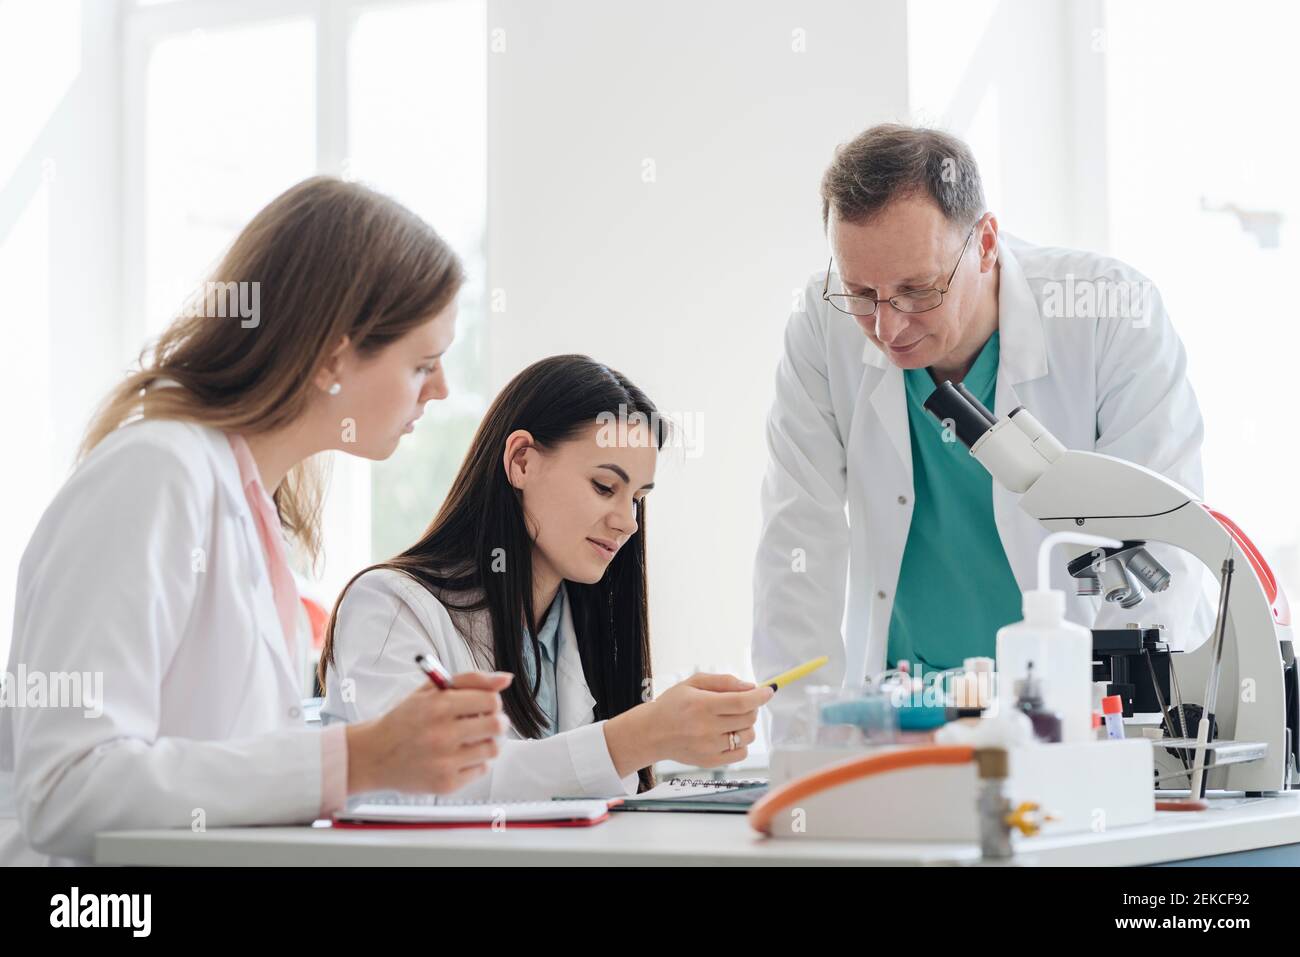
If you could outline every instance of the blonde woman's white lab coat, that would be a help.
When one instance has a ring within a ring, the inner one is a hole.
[[[228,441],[219,430],[175,421],[145,421],[123,427],[104,440],[71,476],[42,517],[20,564],[9,674],[24,664],[27,671],[103,673],[102,715],[87,718],[85,708],[0,708],[0,773],[10,774],[19,828],[11,827],[0,851],[0,862],[82,862],[93,858],[95,834],[105,830],[311,822],[321,806],[321,734],[305,726],[298,669],[291,663],[272,596],[265,560]]]
[[[346,593],[339,608],[334,639],[334,662],[328,670],[321,722],[356,722],[375,718],[429,680],[414,662],[417,654],[431,655],[450,673],[493,668],[489,612],[470,613],[461,620],[469,639],[456,628],[446,607],[424,587],[398,570],[374,569],[358,578]],[[512,726],[500,740],[500,753],[484,776],[444,799],[448,801],[485,800],[527,800],[574,796],[605,797],[637,793],[638,774],[619,778],[604,738],[604,721],[594,721],[595,700],[586,683],[573,624],[570,601],[565,602],[559,632],[559,650],[556,665],[557,733],[544,739],[522,739]]]
[[[893,602],[913,510],[913,482],[908,410],[902,371],[866,338],[856,322],[821,300],[825,271],[811,277],[804,291],[806,307],[789,318],[767,429],[769,459],[761,494],[762,527],[754,578],[753,662],[756,674],[775,674],[818,655],[829,655],[820,683],[855,684],[885,668]],[[1031,245],[1003,235],[999,242],[999,308],[1000,354],[993,412],[1001,417],[1022,404],[1069,448],[1094,451],[1142,464],[1201,495],[1202,418],[1186,372],[1185,352],[1157,292],[1141,274],[1117,260],[1089,253]],[[1120,627],[1131,621],[1165,624],[1175,646],[1194,647],[1209,633],[1212,616],[1199,563],[1177,548],[1152,545],[1151,550],[1173,574],[1171,587],[1130,610],[1076,596],[1064,567],[1064,549],[1052,563],[1052,585],[1067,592],[1067,616],[1086,627]],[[1019,496],[992,482],[996,528],[1020,590],[1037,588],[1036,557],[1047,529],[1018,507]],[[1081,289],[1085,280],[1140,283],[1146,298],[1143,314],[1122,318],[1089,317]],[[794,696],[772,706],[775,739],[798,727]],[[935,600],[942,600],[944,581],[934,581]]]

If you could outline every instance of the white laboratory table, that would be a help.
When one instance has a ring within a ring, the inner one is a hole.
[[[599,865],[603,866],[836,865],[976,865],[982,863],[975,845],[943,843],[864,842],[764,838],[751,830],[744,815],[623,812],[592,828],[445,829],[359,830],[323,826],[234,828],[195,833],[187,829],[108,832],[97,836],[96,863],[108,865],[173,866],[287,865],[294,866],[380,865],[437,866]],[[1300,791],[1275,797],[1222,799],[1205,812],[1159,812],[1153,823],[1101,832],[1020,839],[1016,864],[1134,866],[1232,854],[1300,843]]]

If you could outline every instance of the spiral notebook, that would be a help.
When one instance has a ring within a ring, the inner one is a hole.
[[[434,795],[366,795],[333,816],[333,826],[343,828],[449,828],[490,827],[501,829],[524,827],[573,827],[592,826],[608,819],[610,802],[597,800],[493,802],[489,801],[449,803],[439,803]]]

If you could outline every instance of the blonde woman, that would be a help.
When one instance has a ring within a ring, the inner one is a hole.
[[[424,684],[380,717],[346,727],[308,730],[299,707],[297,603],[283,532],[311,558],[320,552],[321,485],[311,456],[333,448],[376,461],[390,455],[429,401],[447,396],[442,359],[454,336],[455,298],[463,278],[458,259],[426,223],[396,203],[358,185],[318,177],[293,187],[260,212],[238,236],[206,288],[224,292],[253,289],[258,315],[228,319],[229,309],[193,308],[172,324],[137,370],[111,392],[89,426],[79,465],[42,517],[20,564],[9,674],[83,676],[82,688],[102,688],[102,699],[0,709],[0,773],[11,772],[18,826],[0,849],[0,862],[89,861],[96,832],[129,828],[304,823],[339,809],[348,793],[376,789],[452,792],[485,773],[504,727],[499,695],[510,675],[461,673],[449,692]]]

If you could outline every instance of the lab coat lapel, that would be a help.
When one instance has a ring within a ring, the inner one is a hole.
[[[903,373],[868,338],[863,345],[862,360],[864,368],[857,399],[860,410],[864,396],[869,398],[870,405],[901,464],[908,484],[912,482],[912,466],[909,424]],[[885,449],[871,448],[870,461],[879,462],[878,453]],[[839,277],[833,274],[832,282],[839,287]]]
[[[239,519],[238,523],[250,576],[247,583],[249,600],[254,604],[260,638],[267,644],[277,665],[280,679],[296,697],[302,695],[296,664],[291,661],[272,594],[266,559],[251,510],[239,481],[238,465],[225,434],[217,430],[208,428],[209,448],[221,492],[225,495],[233,512]]]
[[[1017,259],[1004,242],[999,240],[999,315],[1000,349],[993,411],[1001,420],[1022,404],[1015,386],[1043,377],[1049,372],[1041,311]],[[1009,565],[1022,591],[1037,588],[1036,554],[1038,545],[1047,533],[1041,524],[1019,507],[1020,494],[1010,492],[994,480],[993,485],[994,517]]]
[[[880,426],[901,463],[910,486],[911,482],[911,435],[907,421],[907,395],[901,369],[886,359],[869,339],[862,353],[862,361],[869,369],[863,369],[862,388],[871,390],[871,407],[880,421]],[[873,386],[870,368],[880,369]]]
[[[559,652],[556,667],[556,691],[558,714],[558,731],[562,732],[591,723],[593,719],[596,700],[590,691],[586,681],[572,618],[571,601],[566,591],[559,636]]]
[[[869,395],[870,404],[901,465],[908,485],[912,482],[912,464],[908,412],[903,371],[889,361],[879,349],[868,339],[864,344],[862,360],[864,367],[859,399],[865,394]]]
[[[1043,318],[1036,298],[1031,290],[1020,263],[1005,241],[999,240],[999,328],[1000,332],[999,391],[1000,396],[1004,371],[1009,385],[1014,385],[1040,378],[1048,374],[1048,367]],[[994,410],[997,415],[1005,414],[1000,400]],[[1010,412],[1014,405],[1004,411]]]

